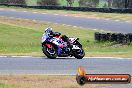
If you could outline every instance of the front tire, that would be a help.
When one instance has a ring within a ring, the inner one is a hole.
[[[42,50],[45,55],[49,58],[51,59],[55,59],[57,57],[57,53],[54,47],[52,49],[54,51],[50,52],[49,49],[51,48],[46,47],[48,46],[43,46]]]
[[[78,59],[82,59],[85,55],[85,53],[83,49],[81,49],[74,52],[74,57]]]

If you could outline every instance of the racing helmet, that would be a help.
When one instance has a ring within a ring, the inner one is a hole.
[[[45,29],[45,33],[52,33],[53,31],[51,30],[54,30],[50,27],[49,27]]]

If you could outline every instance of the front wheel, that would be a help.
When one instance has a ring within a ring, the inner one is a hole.
[[[50,48],[44,45],[42,49],[43,53],[49,58],[54,59],[57,57],[57,53],[54,47],[53,46]]]
[[[74,53],[74,57],[78,59],[82,59],[85,55],[85,53],[83,49],[79,49],[81,50],[76,50]]]

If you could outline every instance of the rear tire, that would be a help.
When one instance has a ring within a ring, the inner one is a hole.
[[[55,59],[57,57],[57,53],[54,47],[53,46],[54,54],[51,54],[46,50],[50,48],[47,48],[49,47],[43,46],[42,50],[45,55],[49,58],[51,59]]]
[[[85,55],[85,53],[83,49],[81,49],[81,54],[79,54],[76,50],[74,53],[74,57],[78,59],[82,59]]]

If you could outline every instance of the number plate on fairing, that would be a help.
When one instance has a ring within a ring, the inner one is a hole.
[[[73,45],[73,48],[71,49],[80,49],[77,45]]]

